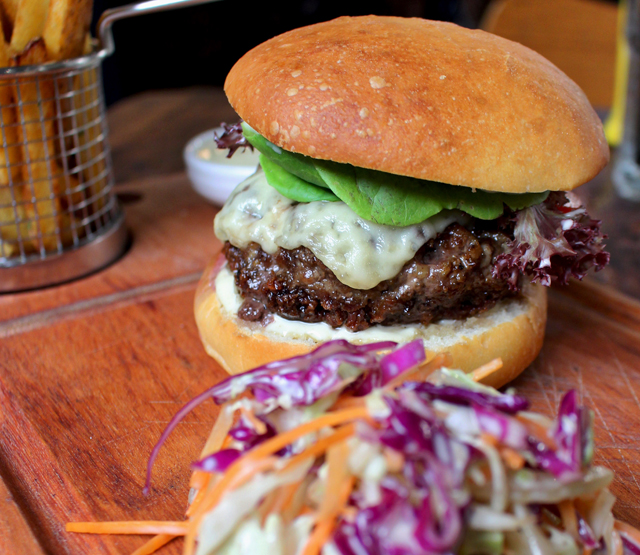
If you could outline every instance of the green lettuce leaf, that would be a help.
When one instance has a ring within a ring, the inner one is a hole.
[[[478,219],[489,220],[497,218],[503,213],[505,204],[515,211],[544,201],[549,192],[517,194],[491,192],[406,177],[313,158],[281,149],[243,123],[243,135],[262,154],[261,161],[268,183],[285,196],[299,202],[310,202],[314,200],[343,200],[359,217],[381,224],[397,226],[413,225],[433,216],[446,209],[459,209]]]
[[[268,183],[284,196],[297,202],[330,201],[336,201],[340,200],[332,191],[326,188],[317,186],[301,179],[292,173],[290,173],[267,157],[263,153],[260,156],[260,164],[263,169]]]

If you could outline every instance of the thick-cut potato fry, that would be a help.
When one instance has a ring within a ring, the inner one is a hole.
[[[16,18],[19,0],[0,0],[0,14],[2,17],[2,25],[4,36],[6,42],[6,37],[11,37],[14,23]]]
[[[104,207],[107,199],[103,195],[107,182],[106,161],[103,156],[104,152],[101,136],[103,131],[100,114],[100,98],[98,73],[96,69],[87,69],[73,77],[72,81],[65,80],[60,83],[62,122],[66,137],[65,146],[68,151],[72,150],[76,152],[76,164],[82,169],[77,173],[84,191],[85,197],[93,199],[88,210],[91,214]],[[91,53],[93,46],[90,35],[86,34],[84,42],[83,55],[87,55]],[[74,204],[80,201],[76,198],[72,198]]]
[[[11,256],[19,253],[20,249],[18,239],[27,235],[26,223],[19,224],[18,221],[24,221],[25,213],[20,188],[16,186],[21,180],[20,169],[20,153],[16,124],[16,113],[12,105],[14,101],[11,87],[8,82],[0,82],[0,122],[2,126],[2,132],[0,136],[0,237],[2,245],[0,256]],[[7,67],[9,63],[9,56],[0,25],[0,67]]]
[[[21,104],[17,111],[18,121],[18,138],[21,145],[22,159],[24,163],[22,167],[22,197],[30,201],[25,204],[25,211],[29,222],[28,233],[36,250],[56,250],[60,245],[58,241],[60,225],[58,219],[62,213],[61,197],[66,188],[66,182],[55,160],[55,142],[56,132],[54,120],[56,116],[55,93],[53,80],[45,78],[24,77],[18,78],[14,90],[15,97]],[[43,64],[46,59],[46,49],[42,39],[30,43],[28,49],[11,61],[15,65]],[[77,187],[77,182],[69,183],[72,188]]]
[[[30,42],[42,37],[49,9],[49,0],[19,0],[17,11],[12,33],[10,47],[12,52],[20,56],[30,43]]]
[[[80,56],[83,52],[85,37],[88,31],[91,19],[92,5],[92,0],[51,0],[48,16],[42,34],[47,50],[49,60],[61,60]]]
[[[100,140],[101,132],[100,121],[98,79],[96,70],[88,70],[65,80],[45,75],[18,75],[12,80],[0,81],[0,111],[2,130],[0,137],[0,258],[25,252],[57,250],[83,237],[86,231],[85,223],[105,204],[99,194],[106,185],[106,162],[100,159],[92,162],[102,151]],[[88,32],[93,0],[0,0],[0,43],[0,67],[35,65],[81,56],[92,43]],[[73,145],[61,145],[63,133],[77,128]],[[6,29],[12,32],[10,46],[6,45],[1,32]],[[73,155],[62,155],[63,148],[75,150]]]
[[[84,91],[79,95],[74,95],[73,100],[74,108],[77,114],[76,119],[77,128],[82,130],[77,133],[79,152],[78,160],[82,168],[82,175],[84,183],[88,184],[88,192],[95,200],[94,205],[97,210],[102,209],[106,201],[102,193],[106,186],[106,160],[100,155],[104,153],[104,147],[100,137],[103,131],[101,124],[97,70],[90,69],[74,77],[74,87],[76,91]]]

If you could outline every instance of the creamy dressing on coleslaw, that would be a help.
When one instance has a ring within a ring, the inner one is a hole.
[[[377,224],[360,218],[343,202],[320,201],[307,203],[298,203],[285,197],[268,184],[263,171],[259,171],[251,177],[238,185],[223,208],[215,218],[215,233],[220,240],[229,242],[239,248],[245,248],[252,242],[257,242],[266,253],[275,254],[279,248],[290,250],[303,246],[307,248],[332,271],[341,282],[356,289],[369,289],[381,282],[398,274],[406,262],[412,258],[421,246],[441,232],[453,222],[466,223],[470,217],[458,211],[444,211],[421,223],[406,227],[396,227]]]

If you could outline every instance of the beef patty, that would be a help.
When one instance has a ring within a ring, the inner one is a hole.
[[[461,319],[484,312],[500,299],[517,295],[519,291],[510,290],[506,281],[493,277],[492,267],[502,245],[511,238],[499,226],[482,224],[469,230],[458,224],[451,224],[444,231],[421,247],[414,257],[406,263],[398,275],[367,290],[354,289],[340,282],[336,277],[309,249],[302,247],[291,250],[280,249],[273,255],[264,252],[257,243],[252,243],[245,249],[236,248],[227,242],[224,247],[224,253],[244,300],[238,314],[240,318],[249,321],[263,321],[272,313],[288,319],[309,322],[325,322],[334,327],[345,326],[352,331],[364,330],[374,324],[385,325],[419,323],[425,325],[443,319]]]

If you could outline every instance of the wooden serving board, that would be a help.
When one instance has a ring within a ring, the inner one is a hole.
[[[167,223],[158,230],[151,218],[143,218],[144,204],[127,211],[134,228],[133,249],[120,261],[100,274],[52,290],[2,297],[2,303],[13,315],[0,324],[0,470],[5,483],[0,485],[0,500],[0,529],[11,530],[11,534],[0,534],[1,542],[13,541],[3,552],[33,552],[36,544],[45,553],[130,553],[143,542],[142,538],[76,535],[63,532],[66,521],[141,519],[181,519],[185,505],[190,461],[196,457],[217,413],[212,405],[194,412],[175,432],[158,458],[151,496],[142,496],[147,456],[167,421],[184,402],[224,377],[224,372],[203,352],[191,314],[196,280],[205,263],[221,246],[212,238],[211,219],[216,209],[204,204],[188,189],[185,177],[175,176],[155,185],[156,194],[169,196],[176,216],[186,227]],[[597,462],[613,468],[617,477],[612,489],[619,498],[616,515],[634,524],[640,524],[639,445],[640,433],[640,303],[595,284],[586,283],[551,292],[547,340],[541,356],[514,385],[532,400],[535,409],[552,415],[563,392],[576,387],[586,403],[596,410]],[[127,192],[145,193],[145,182],[127,187]],[[179,553],[179,541],[166,547],[164,553]]]
[[[222,247],[212,234],[212,220],[217,210],[193,193],[184,174],[150,175],[155,150],[150,146],[144,178],[137,175],[139,159],[131,158],[127,184],[118,187],[134,242],[126,255],[106,270],[72,283],[35,292],[0,296],[0,554],[129,554],[145,541],[139,537],[75,535],[64,532],[65,522],[90,520],[181,519],[186,505],[190,461],[195,460],[217,414],[214,405],[203,406],[183,422],[165,445],[155,468],[152,492],[147,498],[142,495],[147,457],[167,422],[183,403],[224,377],[224,372],[203,351],[193,318],[192,305],[196,283],[206,264]],[[574,285],[562,291],[551,291],[547,339],[541,356],[514,385],[533,401],[534,409],[552,415],[564,391],[576,387],[586,403],[596,410],[597,462],[613,469],[617,477],[612,489],[619,498],[615,514],[635,525],[640,525],[640,450],[640,303],[594,282]],[[159,119],[169,122],[187,107],[179,96],[159,105],[146,99],[139,107],[150,105],[157,116],[140,119],[149,138]],[[113,138],[115,155],[122,149],[120,168],[126,168],[127,141],[138,143],[137,129],[121,123]],[[178,540],[162,550],[164,554],[179,554],[182,545]],[[188,97],[205,105],[208,97],[197,90]],[[131,105],[123,107],[122,121],[132,117]]]

